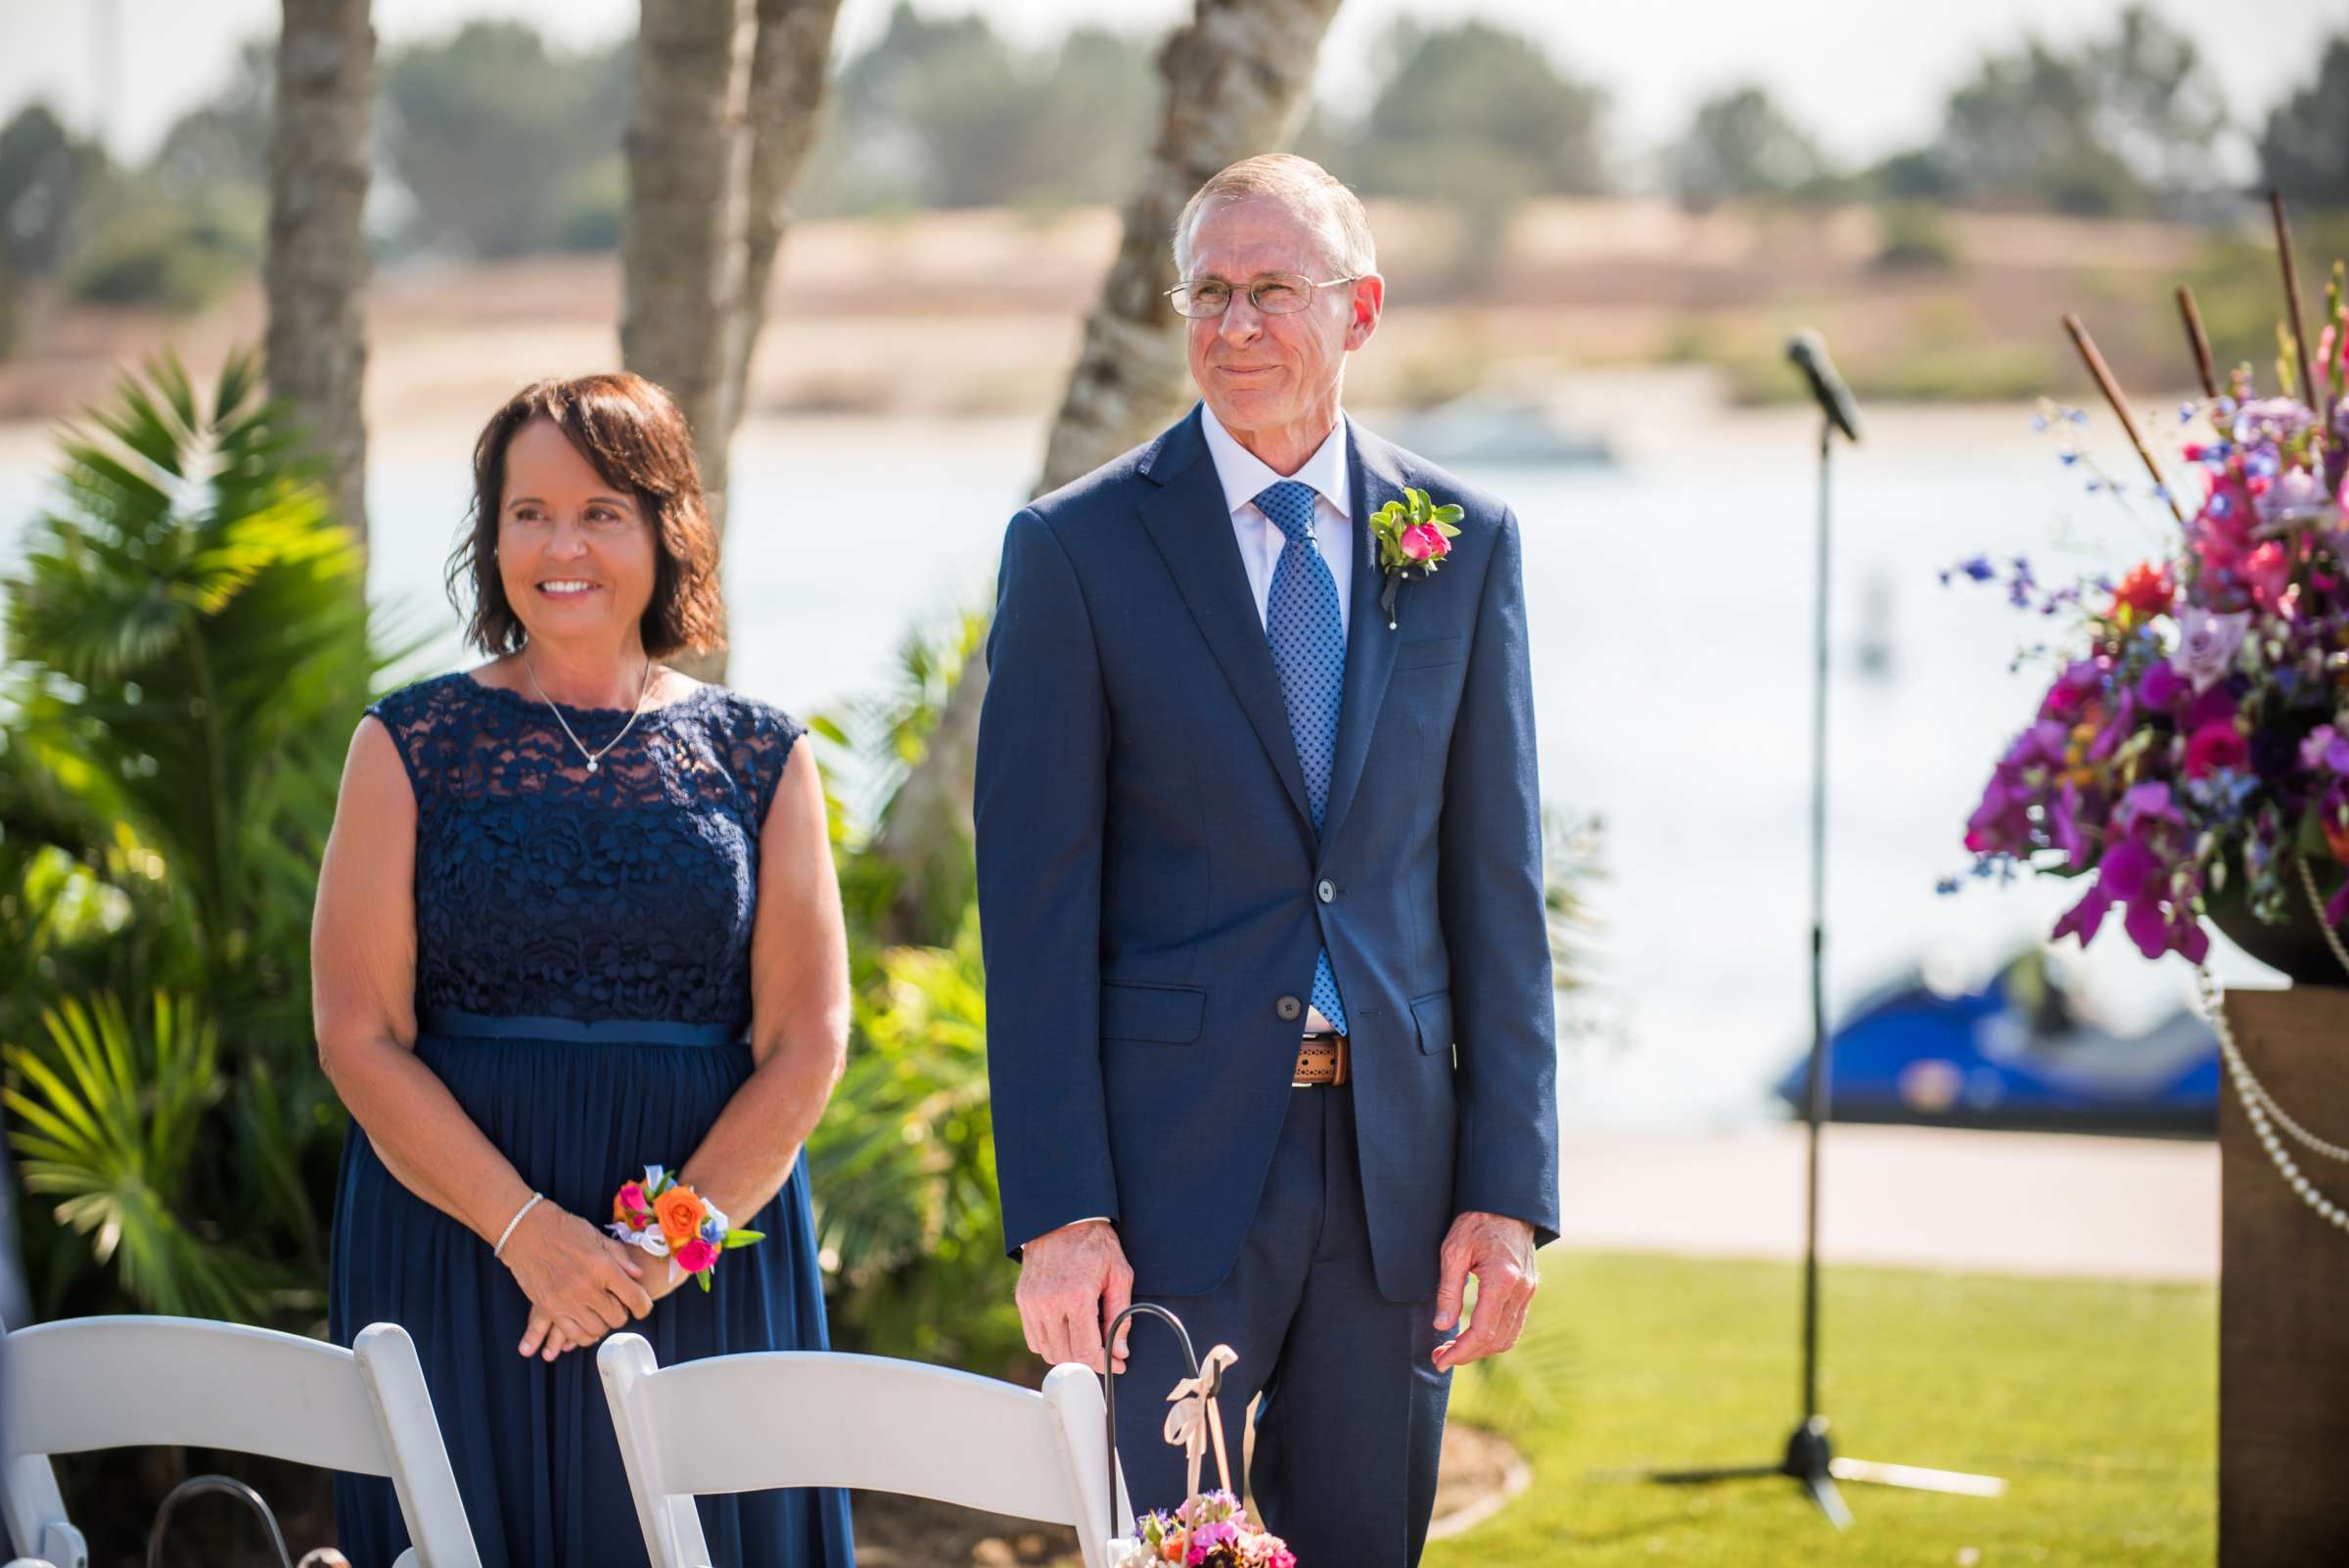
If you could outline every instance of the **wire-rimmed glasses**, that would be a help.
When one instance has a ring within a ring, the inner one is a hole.
[[[1267,273],[1252,281],[1244,292],[1256,309],[1263,314],[1284,314],[1302,311],[1312,303],[1319,288],[1359,281],[1362,274],[1316,281],[1296,273]],[[1189,319],[1203,319],[1221,316],[1228,307],[1235,291],[1233,285],[1221,279],[1200,279],[1181,282],[1165,294],[1177,313]]]

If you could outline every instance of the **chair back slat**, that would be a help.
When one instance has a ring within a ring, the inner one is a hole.
[[[137,1445],[180,1445],[231,1450],[368,1475],[391,1475],[391,1462],[356,1358],[346,1349],[256,1327],[170,1317],[116,1316],[84,1318],[38,1325],[9,1333],[10,1445],[18,1453],[54,1454]]]
[[[656,1435],[650,1450],[664,1491],[700,1495],[741,1492],[779,1485],[841,1487],[904,1494],[1043,1522],[1076,1525],[1082,1522],[1042,1394],[945,1368],[862,1356],[783,1352],[715,1358],[663,1368],[645,1381],[644,1406]]]
[[[0,1471],[0,1512],[19,1546],[43,1550],[62,1568],[84,1568],[87,1549],[63,1509],[49,1455],[130,1446],[193,1446],[271,1456],[316,1467],[390,1478],[412,1543],[397,1568],[480,1568],[480,1560],[414,1344],[399,1325],[380,1321],[361,1330],[350,1349],[250,1326],[174,1317],[119,1316],[66,1320],[13,1331],[6,1335],[10,1405],[5,1430],[9,1451]]]

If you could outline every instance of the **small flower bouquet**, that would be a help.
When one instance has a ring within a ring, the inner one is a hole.
[[[642,1179],[625,1182],[616,1192],[608,1233],[658,1258],[667,1258],[677,1272],[695,1278],[705,1293],[712,1289],[712,1275],[719,1253],[764,1240],[762,1231],[732,1227],[726,1216],[692,1188],[679,1181],[663,1166],[647,1165]]]
[[[1297,1559],[1280,1539],[1266,1532],[1250,1518],[1243,1503],[1227,1490],[1215,1490],[1195,1495],[1175,1510],[1151,1512],[1136,1522],[1135,1550],[1128,1555],[1128,1564],[1183,1564],[1190,1568],[1296,1568]]]
[[[1978,875],[2013,876],[2017,868],[2094,880],[2053,931],[2091,941],[2116,906],[2128,936],[2149,959],[2174,951],[2200,966],[2209,948],[2202,916],[2258,946],[2261,926],[2338,926],[2349,913],[2349,301],[2336,264],[2315,351],[2285,333],[2279,380],[2303,395],[2259,396],[2247,366],[2216,385],[2189,294],[2180,294],[2209,397],[2180,409],[2188,437],[2176,454],[2193,483],[2171,484],[2078,322],[2072,332],[2180,527],[2172,546],[2123,575],[2046,592],[2017,560],[2005,587],[2017,605],[2077,616],[2081,634],[2028,725],[2002,756],[1964,833]],[[2004,575],[1980,558],[1944,575],[1988,580]],[[2119,493],[2126,487],[2087,463],[2089,488]],[[2067,428],[2084,417],[2066,410],[2042,423]],[[2064,461],[2077,468],[2086,456],[2067,441]]]
[[[1168,1395],[1169,1408],[1163,1431],[1166,1442],[1185,1450],[1187,1499],[1175,1509],[1152,1511],[1137,1518],[1132,1534],[1112,1540],[1107,1556],[1111,1568],[1153,1568],[1162,1564],[1180,1564],[1190,1568],[1296,1568],[1297,1560],[1282,1540],[1252,1519],[1231,1485],[1228,1453],[1217,1400],[1223,1374],[1238,1359],[1228,1346],[1217,1344],[1202,1358],[1193,1355],[1188,1335],[1174,1314],[1154,1304],[1136,1303],[1113,1322],[1110,1339],[1136,1314],[1165,1320],[1177,1335],[1193,1375],[1177,1382]],[[1110,1474],[1118,1476],[1114,1378],[1110,1385]],[[1212,1445],[1219,1487],[1202,1492],[1203,1462]]]

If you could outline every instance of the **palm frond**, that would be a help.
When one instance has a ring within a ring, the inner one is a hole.
[[[44,1013],[48,1049],[10,1045],[3,1054],[18,1083],[0,1095],[18,1124],[12,1134],[26,1193],[53,1198],[58,1222],[89,1239],[93,1260],[115,1274],[125,1294],[149,1311],[253,1320],[262,1313],[265,1267],[237,1248],[207,1240],[176,1207],[190,1187],[200,1127],[218,1095],[216,1035],[190,998],[158,993],[145,1017],[134,1020],[114,996],[69,997]]]

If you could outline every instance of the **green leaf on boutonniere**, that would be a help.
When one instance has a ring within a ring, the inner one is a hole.
[[[1431,576],[1449,554],[1451,540],[1461,532],[1454,525],[1464,517],[1464,509],[1455,504],[1437,505],[1428,492],[1406,487],[1401,500],[1391,500],[1370,517],[1369,523],[1385,580],[1379,603],[1392,631],[1396,626],[1395,602],[1402,580]]]
[[[756,1230],[746,1229],[733,1229],[728,1231],[721,1245],[721,1251],[747,1246],[764,1239],[764,1233]]]

